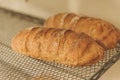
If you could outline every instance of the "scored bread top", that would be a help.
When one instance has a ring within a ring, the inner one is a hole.
[[[55,15],[54,15],[50,17],[45,21],[44,26],[45,27],[54,28],[69,29],[74,31],[78,33],[78,34],[82,32],[83,32],[89,35],[90,36],[95,40],[101,45],[103,45],[101,46],[105,48],[103,49],[110,49],[115,47],[117,43],[120,39],[120,32],[115,26],[108,22],[104,20],[96,18],[85,16],[79,16],[73,13],[60,13]]]
[[[83,33],[79,34],[76,33],[70,30],[60,29],[50,28],[32,27],[34,28],[25,29],[19,32],[12,40],[11,47],[12,45],[13,50],[17,51],[15,52],[23,53],[23,54],[34,58],[39,59],[50,61],[54,61],[68,65],[76,66],[79,65],[89,65],[97,62],[101,59],[102,59],[104,51],[102,47],[98,44],[90,37],[86,34]]]

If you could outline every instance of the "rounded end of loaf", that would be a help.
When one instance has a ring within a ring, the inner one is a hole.
[[[67,29],[65,28],[69,25],[67,24],[71,22],[69,21],[71,21],[73,17],[77,17],[78,19],[78,16],[76,14],[72,13],[59,13],[57,14],[56,14],[52,16],[48,17],[49,18],[45,21],[44,26],[44,27],[53,28],[60,28],[60,29],[64,28]]]
[[[100,40],[98,37],[96,40],[100,45],[104,47],[105,50],[107,50],[115,48],[120,39],[120,35],[119,30],[115,27],[113,27],[115,26],[109,23],[106,23],[106,26],[104,26],[102,27],[104,31],[104,32],[100,34],[104,36],[101,36]],[[108,27],[106,30],[104,30],[107,25],[109,26]]]
[[[85,51],[85,54],[83,57],[83,59],[82,57],[80,61],[82,61],[82,64],[84,62],[83,66],[84,65],[89,66],[87,65],[92,65],[98,62],[104,58],[104,51],[103,47],[98,44],[94,43],[93,45],[92,43],[89,49]],[[87,56],[86,54],[89,54],[91,56]],[[96,54],[97,52],[97,56]],[[92,57],[93,57],[93,58],[92,59]],[[85,60],[86,60],[86,61],[85,62]]]
[[[112,48],[116,47],[117,43],[119,40],[119,32],[117,28],[112,24],[111,23],[104,20],[98,18],[90,17],[83,18],[81,17],[78,21],[78,22],[74,28],[73,30],[78,33],[83,32],[87,34],[93,38],[94,40],[98,42],[98,44],[99,44],[106,50],[112,49]],[[76,27],[77,26],[79,27]]]
[[[102,46],[97,43],[95,42],[97,41],[95,41],[90,37],[86,34],[82,33],[80,33],[79,36],[77,43],[76,41],[73,47],[72,45],[73,48],[69,50],[65,61],[63,61],[60,63],[66,64],[72,66],[86,66],[94,64],[101,60],[104,56],[104,50]]]
[[[26,46],[24,45],[26,45],[25,41],[26,43],[26,38],[30,30],[29,31],[30,27],[29,29],[25,29],[16,34],[11,41],[11,48],[16,52],[21,53],[25,55],[30,56],[26,54]]]
[[[101,60],[104,56],[104,48],[95,41],[89,36],[85,34],[81,34],[88,39],[87,40],[86,42],[88,42],[88,43],[83,53],[82,52],[82,57],[80,58],[79,59],[78,65],[85,65],[83,66],[87,65],[86,66],[94,64]]]

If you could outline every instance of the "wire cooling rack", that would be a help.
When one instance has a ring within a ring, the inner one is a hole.
[[[39,19],[26,15],[21,14],[6,10],[2,9],[0,9],[0,80],[96,80],[110,67],[119,59],[120,53],[120,45],[118,44],[116,48],[109,50],[105,52],[104,59],[95,64],[91,66],[86,66],[72,67],[65,65],[60,64],[53,62],[48,62],[40,60],[37,60],[23,55],[15,52],[11,49],[10,45],[11,39],[14,35],[22,29],[27,28],[25,27],[35,26],[39,25],[43,23],[43,19]]]

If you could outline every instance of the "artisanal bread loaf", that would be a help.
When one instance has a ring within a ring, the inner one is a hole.
[[[48,18],[45,23],[44,25],[45,27],[58,28],[70,29],[78,33],[79,33],[83,32],[87,34],[93,38],[95,40],[101,45],[105,48],[103,49],[110,49],[115,47],[117,43],[120,39],[120,31],[116,28],[110,23],[106,21],[96,18],[84,16],[80,16],[80,17],[77,15],[73,13],[60,13],[58,14],[57,14]]]
[[[23,53],[25,55],[29,56],[33,58],[49,61],[53,61],[64,64],[73,66],[82,65],[89,65],[97,62],[103,57],[104,49],[91,38],[87,35],[83,33],[79,34],[76,33],[70,30],[58,29],[53,28],[49,28],[33,27],[34,28],[25,29],[19,32],[12,40],[11,47],[12,45],[13,50],[14,50],[19,53]]]

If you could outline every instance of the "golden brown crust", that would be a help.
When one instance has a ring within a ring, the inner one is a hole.
[[[82,33],[79,35],[76,33],[70,30],[58,29],[51,28],[47,28],[33,27],[35,28],[27,29],[23,30],[16,35],[12,40],[11,47],[12,45],[13,50],[17,51],[15,52],[23,53],[23,54],[34,58],[39,59],[50,61],[54,61],[68,65],[72,65],[72,66],[92,64],[98,62],[103,56],[104,51],[102,47],[97,44],[93,39],[86,35],[87,34]],[[97,59],[96,60],[96,61],[93,60]]]
[[[103,49],[110,49],[115,47],[117,43],[120,39],[120,31],[116,28],[110,23],[106,21],[99,19],[91,17],[83,16],[80,17],[73,13],[69,13],[66,15],[69,15],[70,16],[66,16],[64,19],[64,23],[63,26],[61,26],[57,25],[58,24],[54,21],[56,21],[55,17],[56,17],[55,15],[52,19],[53,20],[51,23],[51,18],[50,17],[48,22],[48,20],[46,20],[45,25],[47,25],[47,26],[44,27],[50,27],[52,26],[48,26],[51,25],[53,26],[51,27],[58,28],[70,29],[78,33],[84,32],[85,33],[89,35],[90,36],[100,44],[105,48]],[[57,17],[59,16],[59,19],[61,19],[59,15],[60,14],[56,14],[58,15]],[[61,20],[58,20],[60,24],[61,22]],[[64,14],[65,16],[66,14],[66,13]],[[61,14],[63,15],[63,13]],[[55,23],[56,25],[54,25]]]

